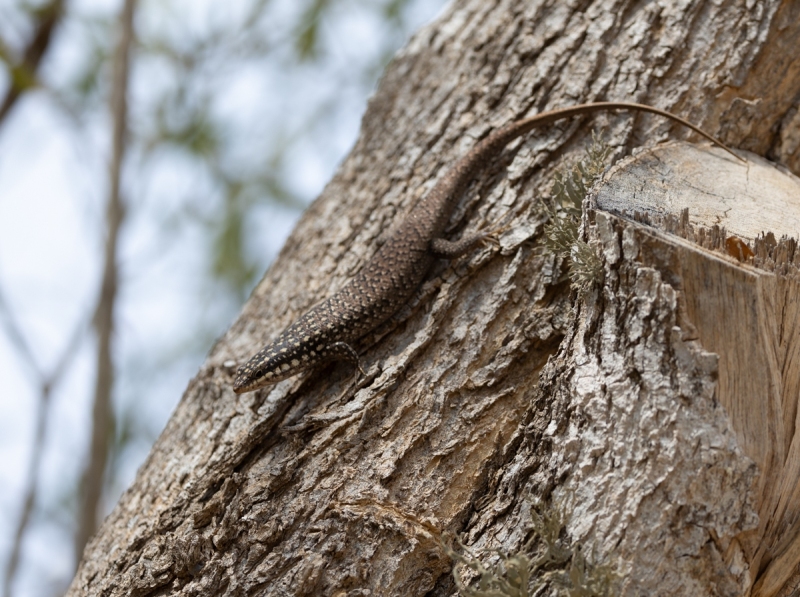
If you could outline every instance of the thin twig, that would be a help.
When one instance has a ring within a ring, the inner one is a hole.
[[[114,328],[114,310],[117,292],[118,272],[117,256],[119,231],[124,217],[124,211],[120,186],[121,172],[126,145],[127,121],[127,95],[129,76],[130,52],[134,37],[133,21],[136,0],[125,0],[120,17],[120,35],[114,59],[110,103],[113,125],[112,152],[110,167],[110,186],[107,213],[103,276],[99,299],[93,322],[98,339],[95,386],[89,459],[83,474],[81,483],[82,497],[75,539],[76,556],[79,561],[85,545],[97,528],[98,515],[110,443],[113,435],[113,415],[111,407],[111,396],[114,374],[112,355],[112,340]]]
[[[9,303],[0,288],[0,320],[6,332],[7,337],[16,348],[16,351],[33,371],[38,379],[44,378],[44,374],[40,366],[35,357],[34,352],[25,338],[20,326],[18,325]]]
[[[22,57],[18,64],[9,64],[9,68],[24,76],[26,80],[36,81],[41,60],[50,46],[56,29],[62,19],[64,0],[53,0],[50,4],[39,9],[40,18],[35,31],[23,53]],[[0,105],[0,124],[4,120],[26,89],[26,85],[20,85],[12,75],[10,85]]]
[[[11,597],[13,584],[19,565],[22,545],[36,502],[38,490],[38,478],[45,441],[51,394],[77,353],[88,326],[86,322],[82,322],[75,329],[57,364],[48,376],[39,375],[40,390],[39,395],[39,409],[37,415],[35,433],[24,492],[23,505],[15,530],[11,551],[5,570],[2,592],[3,597]],[[19,340],[26,349],[27,344],[16,326],[7,324],[7,329],[19,335]],[[34,361],[32,365],[35,370],[40,369]],[[6,311],[6,321],[10,320],[10,314]]]

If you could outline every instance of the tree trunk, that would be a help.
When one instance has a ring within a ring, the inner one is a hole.
[[[736,241],[692,216],[703,204],[626,212],[623,197],[603,194],[641,161],[612,169],[584,206],[584,238],[602,258],[602,276],[579,296],[569,288],[564,260],[544,247],[545,206],[555,171],[575,163],[594,128],[604,126],[615,157],[687,133],[659,118],[621,113],[564,122],[514,142],[478,176],[452,216],[450,237],[509,226],[498,251],[489,247],[436,267],[406,310],[358,346],[367,375],[358,379],[344,362],[239,397],[231,391],[234,369],[316,302],[340,288],[374,253],[383,238],[450,166],[488,132],[512,120],[552,108],[600,99],[649,103],[686,117],[729,144],[764,155],[799,173],[800,15],[795,2],[609,2],[584,3],[462,0],[417,35],[390,65],[364,117],[360,139],[320,198],[310,207],[230,330],[214,347],[132,485],[87,548],[69,595],[453,595],[452,556],[438,541],[442,531],[460,534],[478,560],[498,559],[482,547],[522,552],[536,522],[556,510],[566,526],[560,540],[585,558],[587,579],[602,564],[621,595],[790,595],[799,557],[795,423],[798,382],[793,378],[795,288],[792,244],[757,240],[733,226]],[[637,189],[662,184],[642,177],[640,168]],[[706,168],[701,175],[717,181],[723,175]],[[736,301],[712,303],[712,296],[737,297]],[[718,161],[717,153],[688,148]]]

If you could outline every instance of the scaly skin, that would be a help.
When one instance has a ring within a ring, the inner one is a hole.
[[[512,123],[493,132],[473,148],[453,166],[415,208],[361,271],[333,296],[317,304],[275,339],[238,369],[233,388],[236,393],[249,392],[276,382],[328,361],[342,359],[358,364],[358,357],[350,344],[374,329],[404,306],[422,281],[437,257],[457,255],[482,238],[478,236],[454,244],[441,238],[456,203],[470,182],[481,169],[498,155],[509,142],[533,129],[573,116],[612,110],[624,110],[656,114],[683,125],[718,145],[740,160],[729,148],[691,123],[666,111],[640,104],[621,102],[599,102],[560,109],[535,115]]]

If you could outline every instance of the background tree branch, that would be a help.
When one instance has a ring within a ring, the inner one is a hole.
[[[96,530],[99,519],[102,515],[100,507],[110,446],[114,435],[114,418],[111,402],[114,379],[113,341],[114,331],[114,318],[119,275],[118,267],[118,241],[125,210],[121,188],[122,170],[125,156],[128,121],[127,99],[131,53],[134,42],[134,20],[136,0],[125,0],[120,16],[119,37],[113,67],[113,76],[110,100],[113,128],[106,224],[106,235],[103,274],[99,299],[93,322],[97,338],[96,381],[93,404],[91,438],[88,461],[81,480],[81,503],[75,540],[75,554],[81,554],[86,543]]]
[[[39,66],[49,47],[63,16],[64,8],[64,0],[53,0],[35,11],[37,20],[33,34],[19,59],[14,58],[11,51],[5,44],[1,44],[0,58],[5,61],[10,72],[12,82],[0,103],[0,124],[5,121],[7,115],[16,104],[20,97],[29,89],[37,86]]]

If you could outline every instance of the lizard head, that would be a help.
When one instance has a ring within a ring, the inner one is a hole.
[[[264,349],[238,368],[233,385],[233,390],[237,394],[253,391],[282,380],[296,372],[287,372],[282,369],[283,361],[270,351]]]

